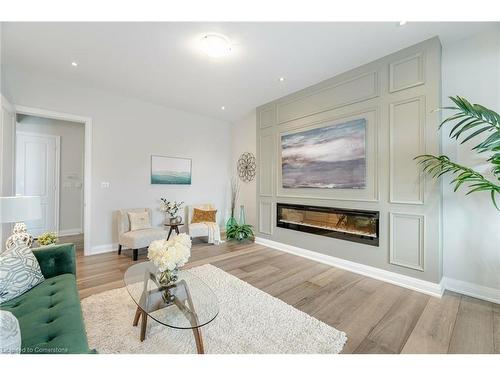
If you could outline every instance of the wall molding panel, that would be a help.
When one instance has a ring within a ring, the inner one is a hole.
[[[424,54],[422,51],[411,56],[392,62],[389,66],[389,91],[392,93],[425,84],[424,69]]]
[[[315,121],[297,128],[298,127],[279,129],[276,133],[276,168],[275,177],[276,191],[276,197],[281,198],[295,198],[318,199],[348,201],[375,202],[379,200],[378,148],[379,126],[379,117],[378,108],[372,107],[349,113],[336,116],[320,121]],[[365,118],[367,121],[366,151],[367,157],[367,182],[369,186],[367,189],[352,190],[342,189],[322,189],[314,194],[310,194],[312,189],[292,189],[293,191],[282,188],[281,140],[281,136],[285,135],[342,123],[359,118]]]
[[[273,158],[274,148],[274,134],[269,134],[265,135],[261,135],[259,139],[259,152],[260,158],[258,158],[259,162],[259,192],[260,196],[271,197],[273,194],[273,187],[274,183],[273,172],[274,156]]]
[[[414,157],[421,154],[425,154],[425,99],[422,95],[418,97],[408,99],[389,104],[389,148],[390,166],[389,170],[390,182],[389,186],[390,192],[390,202],[402,204],[424,204],[424,178]]]
[[[275,107],[276,106],[272,105],[262,109],[261,110],[259,114],[259,120],[260,128],[263,129],[273,126],[275,121]]]
[[[389,225],[390,239],[389,253],[390,255],[390,263],[398,266],[405,267],[420,271],[424,271],[424,244],[425,240],[424,231],[424,215],[419,215],[404,213],[395,213],[391,212]]]
[[[259,204],[259,232],[264,234],[273,235],[273,227],[274,223],[273,218],[273,203],[269,202],[261,201]]]
[[[368,100],[377,97],[379,94],[378,71],[371,71],[337,83],[316,89],[293,98],[289,101],[279,102],[277,105],[277,122],[280,124],[329,110]]]

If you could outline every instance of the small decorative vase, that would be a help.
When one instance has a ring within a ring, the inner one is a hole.
[[[228,231],[230,227],[231,227],[238,223],[237,222],[235,218],[233,217],[235,216],[232,216],[227,220],[226,225],[226,232]]]
[[[177,268],[173,270],[167,270],[157,273],[157,280],[160,286],[160,290],[163,290],[162,297],[164,302],[168,304],[173,303],[175,298],[169,290],[175,285],[175,283],[178,279],[178,270]]]
[[[178,224],[182,221],[182,217],[180,216],[176,216],[174,217],[170,217],[170,224]]]
[[[240,225],[244,225],[246,220],[245,217],[245,210],[244,205],[241,205],[240,208],[240,212],[239,223]]]

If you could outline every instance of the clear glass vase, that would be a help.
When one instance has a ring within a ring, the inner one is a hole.
[[[226,225],[226,232],[233,226],[238,223],[237,222],[235,218],[234,217],[234,216],[232,216],[227,220]]]
[[[240,205],[240,212],[239,223],[240,225],[244,225],[245,223],[245,210],[244,205]]]
[[[178,270],[177,268],[173,270],[167,270],[159,272],[156,277],[161,291],[162,291],[162,298],[164,302],[168,304],[173,303],[174,297],[170,291],[171,288],[175,286],[175,283],[178,279]]]

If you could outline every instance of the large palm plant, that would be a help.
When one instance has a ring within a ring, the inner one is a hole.
[[[491,170],[496,181],[490,181],[481,174],[469,168],[453,162],[445,155],[436,156],[432,155],[420,155],[415,158],[423,166],[423,170],[434,178],[438,178],[448,173],[454,176],[451,182],[454,187],[454,191],[458,190],[461,185],[466,184],[469,190],[466,195],[477,192],[489,192],[493,203],[498,211],[500,209],[496,202],[497,194],[500,194],[500,115],[493,111],[478,104],[472,104],[464,98],[458,96],[450,98],[456,106],[442,108],[452,110],[454,114],[441,122],[439,129],[447,122],[456,122],[450,132],[449,136],[457,140],[462,136],[461,144],[466,142],[483,133],[488,134],[487,138],[471,149],[479,153],[491,152],[491,156],[487,160],[491,165]]]

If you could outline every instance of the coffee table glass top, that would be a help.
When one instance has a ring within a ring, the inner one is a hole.
[[[209,323],[217,317],[219,310],[217,298],[209,286],[188,270],[182,270],[178,272],[178,280],[169,288],[162,287],[157,283],[156,278],[158,271],[156,266],[150,262],[144,262],[133,265],[126,270],[124,280],[127,289],[134,302],[150,317],[161,324],[178,329],[190,329],[200,327]]]

